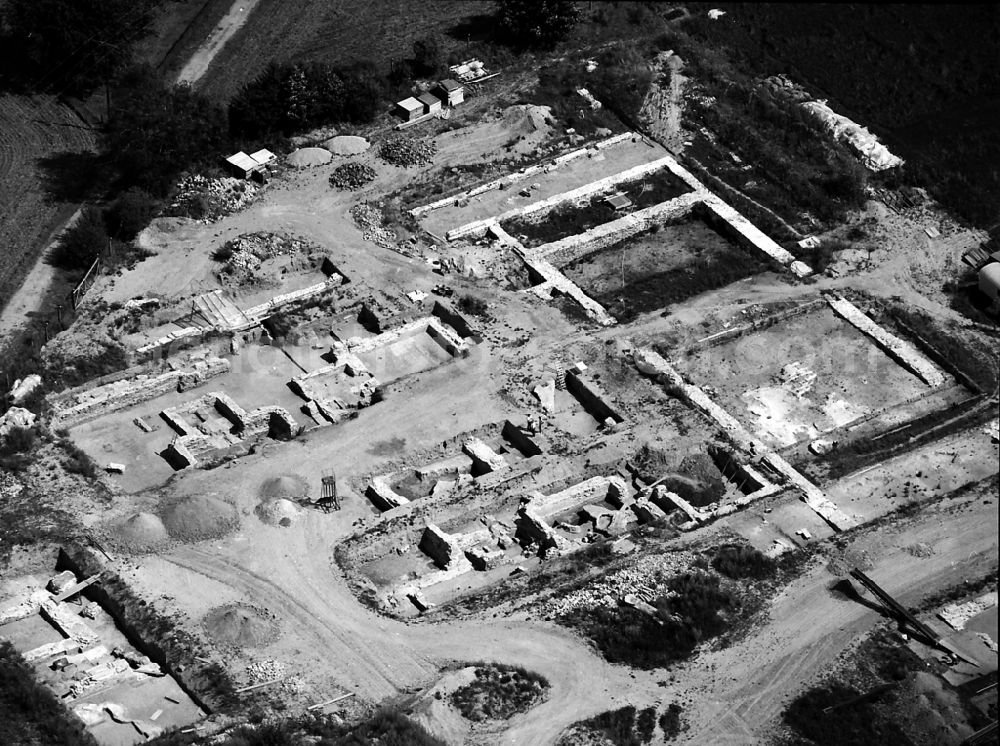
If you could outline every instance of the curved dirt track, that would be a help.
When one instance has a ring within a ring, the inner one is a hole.
[[[729,648],[706,652],[670,671],[644,672],[607,664],[579,637],[554,624],[516,619],[404,623],[375,614],[357,601],[332,562],[332,549],[346,525],[326,516],[306,521],[292,532],[248,536],[249,545],[237,550],[235,541],[180,547],[164,557],[168,562],[228,585],[279,614],[290,633],[296,663],[328,677],[325,685],[353,690],[372,702],[433,683],[440,666],[455,661],[493,660],[525,666],[546,676],[552,685],[547,701],[511,721],[501,744],[550,744],[570,723],[625,704],[645,705],[688,700],[684,712],[690,727],[683,737],[683,743],[762,744],[788,702],[879,621],[879,613],[830,592],[829,587],[837,578],[828,572],[823,558],[773,600],[769,620],[749,638]],[[984,572],[997,555],[996,502],[984,510],[981,498],[971,496],[931,506],[913,523],[855,539],[876,560],[870,574],[905,604]],[[904,549],[916,542],[926,542],[935,552],[929,557],[916,557]],[[283,535],[283,540],[258,541],[265,536]],[[675,676],[668,686],[659,683]]]
[[[527,666],[546,676],[553,685],[545,702],[512,722],[501,743],[512,744],[541,744],[553,742],[568,724],[607,708],[619,692],[636,688],[638,683],[627,669],[606,663],[570,632],[551,624],[509,621],[406,624],[379,616],[360,605],[332,565],[330,540],[321,521],[308,521],[303,541],[255,544],[254,555],[264,570],[250,570],[207,545],[183,547],[163,557],[170,563],[235,588],[282,617],[296,644],[316,665],[331,668],[330,684],[350,689],[375,702],[411,687],[428,685],[436,678],[439,665],[452,661],[492,660]],[[656,687],[650,679],[643,689]]]
[[[195,84],[206,73],[212,61],[230,39],[243,25],[259,0],[235,0],[231,8],[187,62],[178,75],[177,83]]]

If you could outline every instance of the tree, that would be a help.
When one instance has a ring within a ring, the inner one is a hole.
[[[442,57],[440,46],[436,37],[428,36],[414,41],[413,45],[414,63],[417,74],[429,76],[434,74],[441,67]]]
[[[109,234],[123,240],[130,240],[146,227],[155,215],[157,207],[156,200],[146,191],[137,187],[126,190],[105,213],[106,224]]]
[[[180,173],[217,160],[230,146],[223,110],[206,97],[196,93],[187,85],[166,87],[150,68],[141,68],[129,73],[114,98],[115,103],[105,136],[106,148],[127,184],[138,186],[157,196],[166,196]]]
[[[135,44],[149,32],[159,4],[158,0],[8,0],[5,10],[5,19],[13,45],[19,46],[21,53],[17,60],[22,77],[32,77],[48,86],[78,93],[85,93],[121,74],[131,61]]]
[[[51,256],[51,262],[57,266],[67,269],[87,269],[105,247],[108,240],[103,213],[98,208],[88,207],[83,209],[79,218],[61,234]]]
[[[566,0],[499,0],[496,18],[500,31],[513,46],[552,49],[556,43],[565,38],[580,19],[581,13],[577,3]]]

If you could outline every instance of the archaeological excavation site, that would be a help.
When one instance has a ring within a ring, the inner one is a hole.
[[[644,3],[444,3],[417,14],[347,2],[305,9],[291,31],[292,1],[210,2],[162,9],[135,69],[86,94],[109,110],[88,168],[100,182],[23,281],[53,308],[2,294],[5,397],[0,416],[0,688],[0,744],[15,746],[419,746],[715,744],[956,746],[996,742],[1000,353],[996,230],[934,181],[942,166],[828,78],[771,10]],[[96,251],[66,263],[88,229],[99,233]],[[933,40],[947,23],[921,18]],[[783,30],[766,45],[757,37],[773,24]]]

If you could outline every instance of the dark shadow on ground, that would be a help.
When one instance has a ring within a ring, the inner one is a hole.
[[[105,162],[98,154],[89,152],[72,152],[66,151],[42,157],[37,159],[47,196],[54,201],[74,203],[93,199],[96,195],[95,185],[103,182],[101,176],[106,167]]]

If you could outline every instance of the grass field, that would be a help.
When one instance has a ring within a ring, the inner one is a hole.
[[[288,0],[261,0],[246,23],[218,54],[199,86],[202,91],[221,100],[228,100],[242,85],[255,77],[273,60],[281,62],[318,61],[335,64],[370,59],[387,72],[392,61],[412,56],[412,42],[424,36],[438,35],[444,54],[461,48],[463,43],[447,33],[470,16],[492,12],[492,3],[463,0],[440,0],[427,4],[396,0],[373,2],[366,0],[296,0],[296,12],[290,12]]]
[[[60,228],[76,209],[85,189],[76,190],[58,182],[50,174],[60,169],[52,163],[82,160],[96,148],[96,132],[79,119],[70,108],[48,95],[27,96],[4,94],[0,96],[0,309],[5,305],[34,265],[38,252],[52,233]]]
[[[221,19],[232,6],[232,0],[175,0],[165,4],[149,36],[138,45],[136,55],[137,61],[152,65],[167,80],[174,82],[180,70]]]

